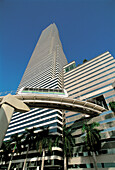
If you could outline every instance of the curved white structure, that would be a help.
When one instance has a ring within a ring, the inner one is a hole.
[[[3,97],[1,102],[0,103],[1,107],[0,108],[0,148],[2,144],[2,142],[3,140],[8,127],[12,117],[14,111],[26,112],[31,110],[29,108],[25,103],[22,102],[24,101],[19,100],[15,97],[9,94],[9,95]]]
[[[63,110],[67,110],[71,111],[78,112],[85,114],[91,115],[100,114],[105,111],[106,111],[106,109],[98,105],[85,101],[77,100],[78,99],[73,99],[66,97],[62,98],[64,97],[55,96],[45,95],[38,95],[40,94],[32,95],[25,94],[23,95],[14,95],[17,99],[21,100],[30,107],[34,107],[49,108]],[[1,101],[3,97],[1,95],[0,100]]]

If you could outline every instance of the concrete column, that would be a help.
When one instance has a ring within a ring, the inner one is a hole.
[[[10,94],[6,95],[8,96],[4,96],[2,102],[0,104],[1,105],[0,112],[0,148],[2,144],[2,140],[3,141],[5,135],[11,119],[13,114],[14,110],[17,111],[21,112],[25,112],[30,110],[28,106],[20,100]]]
[[[12,115],[14,111],[14,108],[13,107],[8,105],[9,104],[2,104],[2,105],[0,109],[0,148],[2,144],[2,140],[3,141],[5,135],[10,122]]]

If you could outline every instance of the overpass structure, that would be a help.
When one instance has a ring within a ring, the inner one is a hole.
[[[103,107],[96,104],[85,101],[77,100],[79,99],[74,99],[67,97],[63,97],[51,95],[47,95],[43,94],[44,95],[38,94],[21,94],[19,95],[12,95],[16,98],[22,101],[29,107],[33,107],[48,108],[63,110],[78,112],[83,113],[81,114],[93,115],[97,114],[98,115],[107,110]],[[0,96],[0,102],[2,102],[3,96]],[[7,103],[7,101],[4,102]]]
[[[14,111],[25,112],[30,110],[30,108],[34,107],[48,108],[55,109],[72,111],[77,112],[79,112],[83,114],[92,115],[98,115],[105,111],[106,111],[106,109],[98,105],[85,101],[81,101],[76,99],[72,99],[67,97],[62,97],[53,95],[39,94],[27,94],[13,95],[9,94],[9,95],[0,97],[0,106],[1,104],[0,113],[0,148],[8,127],[12,117]]]

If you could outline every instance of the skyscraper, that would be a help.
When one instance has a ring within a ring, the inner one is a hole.
[[[67,60],[64,54],[61,43],[59,38],[59,34],[57,28],[55,24],[52,24],[49,26],[44,30],[43,30],[35,48],[28,64],[21,81],[18,88],[17,93],[18,93],[20,89],[24,88],[28,88],[53,89],[60,89],[60,91],[63,87],[63,66],[67,64]],[[10,124],[6,134],[5,139],[6,140],[10,139],[10,136],[16,133],[20,134],[24,133],[25,129],[26,128],[30,128],[35,127],[38,129],[35,131],[39,131],[41,127],[49,127],[50,132],[60,134],[62,133],[62,113],[61,111],[56,109],[55,110],[44,108],[46,109],[37,108],[33,108],[30,112],[22,113],[16,112],[18,113],[14,113]],[[45,159],[46,162],[45,165],[47,169],[50,164],[52,166],[57,166],[57,169],[61,167],[62,163],[62,151],[60,151],[60,148],[55,148],[53,149],[54,155],[50,156],[50,160],[47,156]],[[14,164],[17,164],[17,161],[21,163],[21,159],[20,162],[17,158],[13,157]],[[32,159],[30,155],[27,161],[27,165]],[[33,154],[35,155],[34,161],[35,162],[37,158],[37,152]],[[40,166],[40,162],[42,158],[39,161],[38,165]],[[46,161],[50,161],[50,163]],[[23,159],[22,162],[23,164]]]
[[[23,76],[19,86],[18,89],[18,90],[22,87],[31,87],[50,88],[62,88],[63,86],[63,82],[62,77],[63,79],[62,72],[63,74],[62,69],[65,64],[67,64],[67,60],[64,54],[61,43],[59,38],[59,34],[57,28],[55,24],[52,24],[49,26],[44,30],[43,30],[41,35],[34,50],[30,60]]]
[[[111,109],[109,105],[110,101],[115,101],[115,60],[108,51],[77,67],[76,66],[74,61],[68,64],[65,56],[63,52],[62,46],[60,41],[57,28],[55,24],[51,24],[50,26],[45,29],[42,33],[34,50],[24,74],[17,90],[17,94],[24,88],[30,89],[33,88],[38,88],[41,90],[60,90],[64,88],[69,93],[69,98],[81,100],[80,103],[84,100],[100,105],[104,107],[108,110],[101,114],[97,116],[92,115],[90,118],[88,115],[81,114],[81,112],[66,111],[65,118],[66,126],[71,127],[75,130],[73,134],[75,138],[76,143],[73,151],[73,155],[71,159],[69,159],[68,166],[68,170],[73,169],[77,169],[82,168],[83,170],[94,168],[92,159],[88,152],[84,149],[84,145],[83,140],[84,136],[81,129],[84,122],[86,121],[90,123],[95,121],[100,123],[100,127],[102,139],[102,149],[99,154],[97,158],[97,163],[98,167],[106,170],[110,168],[112,170],[115,168],[114,158],[115,154],[115,121],[114,114]],[[31,128],[35,127],[37,128],[36,132],[40,131],[40,127],[49,127],[51,133],[62,134],[63,119],[63,115],[62,111],[55,109],[54,110],[46,108],[32,108],[31,111],[24,113],[20,113],[18,112],[14,113],[6,135],[5,140],[10,139],[10,136],[16,133],[21,134],[25,132],[25,128]],[[57,169],[61,169],[63,166],[63,156],[61,147],[52,147],[52,154],[49,155],[48,151],[46,149],[45,164],[45,170]],[[27,162],[27,167],[35,169],[36,166],[40,167],[42,158],[40,154],[36,150],[32,150],[28,153]],[[15,154],[12,162],[12,166],[22,169],[24,160],[26,157],[26,151],[24,151],[22,155]],[[88,104],[85,102],[84,106]]]

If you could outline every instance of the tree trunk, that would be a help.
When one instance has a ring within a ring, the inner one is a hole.
[[[95,152],[92,152],[92,154],[94,165],[95,170],[98,170],[97,163],[96,156]]]
[[[45,149],[43,149],[42,160],[41,170],[44,170],[44,166],[45,154]]]
[[[64,156],[64,170],[67,170],[67,158],[68,157]]]
[[[29,145],[27,149],[26,157],[24,161],[24,163],[23,170],[25,170],[26,162],[27,162],[27,158],[29,150]]]
[[[8,170],[10,170],[11,165],[13,157],[13,155],[12,153],[11,159],[9,163]]]

